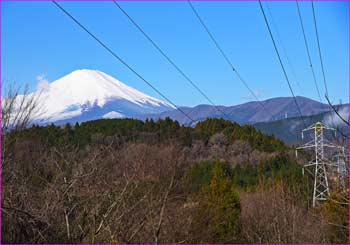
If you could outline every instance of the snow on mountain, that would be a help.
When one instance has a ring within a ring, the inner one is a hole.
[[[167,103],[147,95],[119,81],[106,73],[96,70],[84,70],[77,70],[51,83],[44,90],[34,92],[40,95],[40,100],[41,112],[37,120],[43,123],[57,122],[62,123],[68,122],[93,120],[102,118],[131,117],[147,113],[160,113],[168,110],[172,110],[173,106]]]
[[[102,118],[107,119],[121,118],[125,117],[124,115],[118,112],[112,111],[102,116]]]

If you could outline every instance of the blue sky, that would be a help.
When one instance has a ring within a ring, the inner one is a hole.
[[[38,85],[37,77],[43,74],[48,81],[53,81],[77,69],[95,69],[103,71],[139,90],[159,98],[157,94],[101,47],[66,16],[52,2],[2,2],[2,81],[14,81],[19,84],[29,84],[33,91]],[[120,2],[121,6],[127,11],[175,62],[216,104],[231,105],[253,100],[247,90],[234,75],[201,26],[191,10],[187,2]],[[234,65],[260,99],[291,95],[285,80],[257,2],[194,2],[193,4]],[[62,5],[162,92],[177,104],[191,106],[208,102],[190,85],[175,70],[134,27],[112,2],[61,2]],[[316,2],[315,6],[329,94],[333,102],[348,101],[349,95],[349,54],[348,43],[349,23],[348,2]],[[313,82],[304,45],[295,2],[263,2],[295,94],[317,99],[317,95]],[[318,54],[310,2],[302,2],[300,4],[312,57],[321,93],[325,93]],[[290,61],[287,61],[282,45]]]

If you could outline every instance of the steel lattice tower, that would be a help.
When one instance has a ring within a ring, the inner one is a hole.
[[[304,138],[304,132],[308,131],[313,130],[313,139],[309,142],[295,149],[297,154],[297,150],[309,148],[314,148],[315,152],[315,160],[303,166],[303,174],[305,169],[314,176],[313,201],[313,207],[317,206],[316,205],[316,201],[322,201],[326,200],[330,196],[330,192],[328,180],[327,175],[327,170],[326,166],[328,165],[332,166],[333,164],[325,157],[324,150],[325,147],[337,148],[339,147],[335,145],[326,140],[324,136],[324,130],[330,130],[335,132],[335,129],[330,127],[326,126],[320,122],[318,122],[302,130],[302,138]],[[313,170],[309,170],[310,166],[315,168]]]
[[[340,152],[334,156],[334,166],[338,175],[339,182],[342,187],[345,188],[346,188],[346,178],[348,175],[348,170],[346,164],[346,156],[344,152],[344,147],[343,147],[341,152]]]

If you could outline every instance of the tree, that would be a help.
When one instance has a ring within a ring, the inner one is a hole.
[[[29,93],[29,87],[26,85],[23,89],[19,86],[13,84],[9,84],[5,93],[5,97],[1,99],[2,107],[2,132],[6,132],[10,130],[21,130],[28,127],[32,122],[35,117],[40,113],[39,106],[39,101],[40,93]]]
[[[1,99],[1,104],[2,108],[1,117],[2,129],[1,127],[2,141],[2,159],[3,169],[7,164],[9,156],[10,157],[7,153],[9,148],[13,142],[11,137],[8,137],[8,133],[11,131],[12,132],[20,131],[28,127],[32,123],[34,118],[39,115],[39,101],[40,93],[35,93],[29,94],[29,87],[25,86],[23,89],[19,86],[17,86],[13,83],[9,84],[5,91],[5,97]]]
[[[344,244],[348,242],[349,222],[348,216],[349,208],[349,197],[347,191],[339,191],[332,194],[331,198],[321,206],[317,210],[323,218],[328,226],[328,234],[329,232],[328,238],[330,243],[344,243]]]
[[[270,186],[260,186],[254,191],[246,192],[241,195],[241,199],[242,211],[241,215],[243,231],[242,237],[246,243],[278,243],[282,244],[313,243],[326,243],[326,228],[318,217],[314,216],[303,207],[303,203],[299,200],[292,197],[288,191],[289,185],[280,181]]]
[[[195,230],[192,231],[196,242],[204,243],[234,243],[240,240],[241,225],[240,216],[241,209],[239,196],[235,189],[233,184],[220,164],[214,164],[213,175],[209,185],[204,186],[198,198],[199,204],[195,217],[194,224]]]

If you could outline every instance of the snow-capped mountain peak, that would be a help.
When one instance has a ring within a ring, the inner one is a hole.
[[[74,71],[67,75],[53,82],[46,88],[40,91],[34,92],[40,94],[40,106],[42,106],[42,111],[38,119],[44,122],[71,121],[83,121],[101,118],[110,112],[117,113],[129,117],[147,113],[158,113],[164,111],[173,109],[173,106],[166,102],[157,99],[143,93],[125,84],[111,76],[103,72],[96,70],[91,70],[83,69]]]

